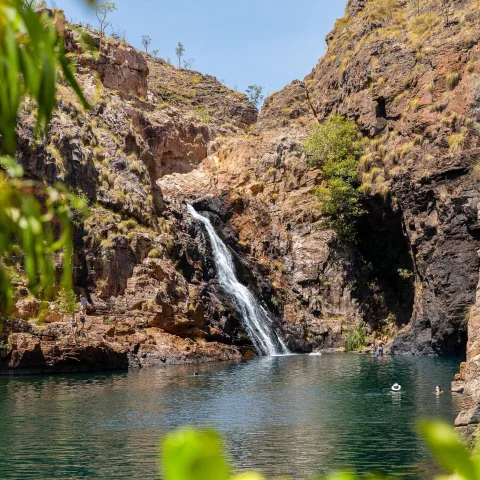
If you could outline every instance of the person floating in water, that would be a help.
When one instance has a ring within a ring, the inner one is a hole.
[[[397,383],[395,383],[391,388],[391,390],[395,392],[399,392],[401,389],[401,385],[400,385]]]
[[[435,392],[438,396],[439,395],[443,393],[443,389],[442,391],[441,386],[437,385],[435,388]]]

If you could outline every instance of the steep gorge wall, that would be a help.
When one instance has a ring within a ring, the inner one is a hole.
[[[160,181],[166,199],[195,197],[200,192],[219,196],[227,192],[235,213],[231,221],[252,260],[263,266],[274,287],[284,330],[306,349],[340,345],[341,335],[365,320],[378,333],[394,340],[391,351],[406,354],[464,354],[466,342],[466,316],[475,299],[479,264],[478,207],[479,189],[477,167],[480,159],[478,114],[480,105],[479,48],[480,22],[477,1],[449,2],[446,21],[438,1],[423,1],[418,12],[411,1],[350,1],[345,15],[327,37],[328,50],[310,75],[267,98],[254,131],[245,138],[228,141],[214,151],[192,175],[164,177]],[[360,171],[367,212],[361,228],[359,249],[349,250],[339,245],[333,232],[324,229],[322,214],[311,190],[323,181],[321,170],[309,166],[301,149],[311,123],[324,120],[334,112],[355,120],[368,140]],[[402,280],[399,272],[405,272],[411,278]]]
[[[94,107],[84,112],[71,91],[60,83],[58,108],[46,137],[42,142],[34,138],[34,119],[27,103],[20,122],[17,159],[25,168],[26,176],[51,183],[61,181],[87,199],[91,213],[86,219],[76,218],[74,271],[76,291],[86,293],[92,306],[87,327],[74,344],[70,326],[61,322],[56,303],[50,304],[45,324],[35,324],[40,304],[29,294],[19,259],[14,257],[12,267],[16,272],[16,307],[0,338],[5,347],[0,350],[0,372],[13,370],[29,372],[82,370],[228,359],[238,359],[249,352],[248,343],[236,313],[223,306],[208,286],[208,275],[196,279],[184,274],[178,264],[177,251],[192,249],[207,261],[206,246],[201,234],[189,218],[183,220],[181,236],[174,207],[166,209],[157,179],[175,172],[183,174],[194,170],[207,155],[208,147],[218,136],[240,136],[256,121],[257,112],[244,95],[226,88],[213,77],[175,68],[160,59],[153,59],[120,42],[109,39],[99,53],[99,35],[90,31],[95,47],[94,52],[81,52],[77,30],[66,28],[68,54],[77,66],[77,77]],[[52,12],[62,21],[62,12]]]
[[[273,127],[299,130],[314,117],[320,121],[331,113],[339,113],[356,120],[360,127],[373,141],[362,161],[364,191],[399,214],[413,262],[415,300],[412,319],[393,344],[393,351],[400,353],[460,353],[465,347],[465,316],[474,301],[478,275],[478,178],[475,172],[479,159],[478,141],[479,75],[479,23],[477,2],[451,2],[447,26],[436,2],[421,2],[422,8],[419,16],[408,2],[391,2],[390,11],[385,11],[385,2],[370,1],[349,3],[350,15],[339,21],[327,39],[329,45],[328,52],[302,84],[298,82],[270,98],[259,120],[258,129],[263,132]]]
[[[243,95],[227,89],[212,77],[177,69],[111,40],[101,56],[80,53],[74,31],[68,31],[70,52],[75,56],[82,85],[95,103],[94,111],[83,113],[70,91],[60,85],[60,105],[45,143],[33,141],[32,119],[27,107],[20,131],[19,157],[30,177],[64,181],[90,198],[92,216],[77,227],[76,286],[88,292],[101,324],[107,322],[97,333],[105,339],[105,328],[134,361],[147,364],[210,358],[236,358],[249,344],[235,310],[218,288],[205,236],[186,213],[184,201],[193,202],[200,211],[207,211],[238,259],[240,273],[277,317],[291,349],[303,351],[341,347],[345,333],[366,322],[375,334],[393,340],[393,353],[422,354],[462,353],[466,340],[466,313],[475,300],[479,263],[478,209],[480,196],[476,168],[479,161],[478,122],[480,106],[478,1],[450,1],[446,23],[435,0],[421,2],[420,13],[407,1],[350,0],[345,15],[327,37],[328,51],[309,76],[268,97],[259,117]],[[322,212],[311,190],[323,182],[322,170],[309,165],[302,148],[310,123],[324,120],[334,112],[355,120],[368,140],[361,166],[366,214],[361,224],[359,247],[353,250],[340,245],[333,231],[325,229]],[[33,317],[36,307],[19,281],[17,317]],[[171,347],[187,340],[173,353]]]

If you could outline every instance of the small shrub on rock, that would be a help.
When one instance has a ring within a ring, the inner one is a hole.
[[[148,254],[148,257],[151,258],[159,258],[161,255],[161,253],[159,249],[157,248],[152,248]]]
[[[365,346],[366,342],[367,334],[367,330],[365,324],[361,323],[356,329],[349,332],[347,334],[345,337],[345,347],[346,351],[354,351],[359,349],[364,346]]]

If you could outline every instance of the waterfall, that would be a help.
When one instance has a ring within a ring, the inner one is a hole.
[[[227,247],[217,234],[209,219],[198,213],[191,205],[187,204],[188,211],[195,219],[204,225],[209,238],[220,284],[232,298],[242,318],[247,332],[259,354],[270,356],[286,355],[290,353],[286,346],[273,327],[273,320],[271,316],[257,301],[249,289],[238,281],[235,272],[235,268],[232,256]]]

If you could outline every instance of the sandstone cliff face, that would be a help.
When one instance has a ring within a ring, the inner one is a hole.
[[[34,141],[32,120],[27,105],[21,124],[18,157],[30,176],[53,182],[59,179],[88,196],[92,215],[77,225],[76,286],[87,292],[99,318],[121,324],[127,320],[137,336],[127,347],[137,355],[148,343],[215,342],[241,353],[250,344],[235,310],[218,284],[206,236],[186,212],[186,200],[209,216],[235,255],[239,274],[276,317],[290,348],[298,352],[341,347],[344,334],[366,321],[372,333],[394,339],[392,353],[423,354],[463,353],[466,341],[465,313],[475,300],[479,265],[479,186],[478,182],[480,93],[478,1],[453,1],[444,12],[434,0],[422,2],[419,12],[407,1],[349,0],[345,16],[327,37],[328,51],[309,76],[268,97],[259,117],[244,95],[228,90],[212,77],[178,69],[111,40],[101,55],[81,54],[74,31],[68,31],[68,47],[77,64],[78,75],[95,108],[84,113],[66,88],[60,86],[59,108],[47,138],[41,145]],[[311,191],[323,182],[322,171],[309,165],[301,148],[312,122],[323,121],[334,112],[355,120],[367,139],[361,169],[366,214],[360,224],[357,248],[342,247],[333,231],[325,229],[323,215]],[[30,318],[37,309],[20,280],[16,318]],[[219,348],[219,357],[235,357]],[[163,340],[151,331],[158,328]]]
[[[92,306],[86,328],[75,345],[70,325],[62,322],[55,304],[50,305],[47,315],[47,326],[11,323],[1,333],[2,355],[0,369],[4,373],[14,369],[27,372],[69,371],[225,359],[237,359],[249,354],[249,344],[236,313],[220,307],[218,299],[210,301],[205,279],[187,281],[179,267],[176,252],[180,247],[174,208],[166,209],[157,179],[169,174],[191,172],[207,155],[208,148],[218,136],[240,136],[256,121],[257,112],[244,95],[227,89],[213,77],[175,68],[160,59],[153,59],[120,42],[108,40],[101,51],[81,52],[77,30],[66,28],[68,53],[77,66],[77,76],[93,105],[92,111],[83,111],[70,90],[60,84],[58,107],[46,138],[41,143],[34,139],[34,124],[29,105],[25,106],[19,128],[18,157],[28,176],[51,183],[62,181],[89,201],[90,213],[87,219],[75,218],[75,283],[77,292],[85,291]],[[30,296],[19,268],[17,283],[17,306],[11,318],[31,320],[39,316],[38,302]],[[94,32],[90,32],[97,49],[100,41]],[[195,243],[186,234],[185,243]],[[210,311],[218,306],[216,316]]]
[[[378,2],[350,2],[351,19],[340,21],[328,38],[329,52],[306,80],[311,91],[312,107],[320,118],[335,111],[356,119],[363,131],[380,139],[363,162],[363,178],[374,193],[383,194],[387,186],[395,203],[402,213],[404,228],[413,257],[415,272],[415,300],[412,320],[406,330],[396,341],[393,348],[395,352],[452,353],[460,351],[465,341],[465,327],[462,323],[467,309],[474,303],[476,286],[478,282],[478,246],[477,224],[478,184],[474,171],[479,160],[478,139],[478,117],[479,85],[478,68],[480,27],[477,2],[452,2],[444,13],[435,2],[422,2],[421,10],[417,13],[408,2],[400,2],[388,11]],[[333,92],[326,97],[324,91]]]
[[[350,264],[350,275],[345,283],[337,273],[333,284],[353,299],[348,309],[345,304],[333,314],[345,316],[349,324],[358,316],[368,321],[380,304],[386,306],[383,313],[396,318],[395,326],[402,328],[392,347],[394,353],[432,354],[461,353],[465,347],[465,312],[474,302],[478,276],[478,183],[475,172],[479,157],[478,115],[480,84],[478,68],[480,24],[477,1],[452,2],[445,13],[435,2],[422,2],[418,13],[409,2],[371,2],[349,1],[346,17],[340,20],[327,38],[329,47],[326,55],[303,82],[297,81],[267,100],[258,122],[256,142],[263,146],[251,149],[243,142],[217,166],[220,182],[224,171],[230,170],[235,177],[242,153],[248,159],[243,165],[254,173],[245,184],[245,197],[261,202],[267,213],[257,214],[254,245],[263,244],[272,249],[271,232],[280,236],[288,227],[291,241],[295,234],[295,213],[283,203],[289,196],[288,173],[281,161],[283,151],[296,158],[294,178],[301,185],[303,174],[312,175],[301,193],[303,215],[312,215],[309,228],[321,217],[308,197],[309,187],[321,182],[321,176],[308,168],[302,158],[300,144],[306,133],[304,127],[314,120],[323,121],[330,113],[339,113],[355,120],[370,141],[361,165],[368,214],[365,221],[370,228],[362,229],[358,256],[371,261],[376,277],[366,290],[380,297],[373,310],[365,300],[371,295],[361,295],[366,283],[360,272],[336,244],[333,249],[336,268],[342,261]],[[315,311],[325,318],[330,315],[329,302],[338,303],[339,297],[318,289],[322,282],[321,271],[312,273],[313,290],[308,293],[308,311],[313,312],[312,303],[317,294],[325,306]],[[392,275],[392,266],[413,272],[412,282],[401,295]],[[324,231],[311,241],[318,259],[326,258],[321,253],[332,242]],[[295,254],[294,238],[281,260],[288,266]],[[385,260],[392,250],[404,250],[399,259],[385,268]],[[378,237],[384,239],[384,248],[369,252],[368,245]],[[258,226],[270,216],[273,220],[263,234]],[[247,224],[245,218],[255,216],[250,212],[236,221],[239,226]],[[273,135],[278,135],[276,147],[268,149]],[[297,262],[292,279],[300,273],[302,267]],[[278,212],[288,220],[277,221]]]
[[[338,335],[363,320],[390,338],[397,337],[390,350],[395,353],[422,354],[464,353],[466,340],[465,312],[473,304],[478,277],[478,184],[474,170],[479,160],[478,121],[480,83],[478,75],[479,33],[478,4],[473,1],[453,2],[444,13],[436,2],[422,2],[418,12],[410,2],[349,1],[346,14],[327,37],[328,51],[305,81],[296,81],[266,100],[254,132],[245,138],[229,140],[210,154],[197,171],[189,175],[165,177],[159,181],[167,199],[198,196],[198,189],[215,196],[227,191],[234,213],[231,223],[237,229],[238,239],[254,262],[264,266],[275,290],[284,330],[304,349],[338,345]],[[361,166],[367,213],[362,223],[358,249],[349,252],[339,245],[333,233],[322,228],[322,216],[310,190],[322,182],[321,172],[308,166],[301,149],[310,123],[324,120],[334,112],[355,120],[368,140]],[[399,280],[399,271],[405,272],[410,280]]]

